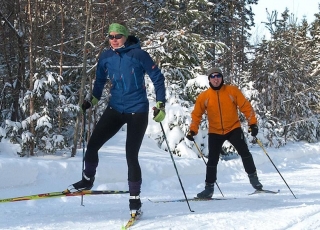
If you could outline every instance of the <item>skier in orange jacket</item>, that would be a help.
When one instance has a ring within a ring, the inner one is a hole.
[[[198,128],[200,124],[203,114],[206,113],[209,124],[208,135],[208,139],[209,153],[206,172],[205,190],[197,194],[197,197],[202,198],[208,198],[212,197],[214,190],[214,184],[217,178],[217,166],[221,149],[224,141],[228,140],[235,148],[241,157],[245,171],[248,175],[251,185],[258,190],[262,190],[262,185],[259,181],[257,174],[255,165],[251,154],[246,143],[244,135],[241,126],[238,114],[238,110],[242,111],[248,122],[252,136],[256,136],[258,133],[257,119],[254,111],[250,103],[236,86],[228,85],[224,84],[222,70],[216,67],[215,67],[208,71],[208,78],[210,87],[199,95],[196,101],[193,111],[191,115],[192,119],[189,130],[186,136],[190,141],[194,141],[194,137],[198,132]]]

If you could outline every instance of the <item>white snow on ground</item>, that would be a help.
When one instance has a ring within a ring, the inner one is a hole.
[[[240,159],[219,162],[218,169],[218,184],[225,197],[237,199],[196,202],[189,202],[192,212],[186,202],[172,203],[152,203],[148,199],[155,200],[185,198],[169,153],[159,149],[152,139],[145,137],[140,153],[140,162],[143,174],[142,197],[144,215],[131,229],[148,230],[192,230],[235,229],[239,230],[264,229],[288,229],[293,230],[308,229],[320,229],[320,143],[312,144],[304,143],[293,143],[280,148],[266,148],[267,152],[296,197],[295,198],[269,159],[258,145],[250,148],[256,163],[260,179],[265,189],[276,190],[281,189],[280,193],[275,195],[267,194],[248,196],[253,190],[245,173]],[[99,195],[83,197],[84,206],[81,206],[81,197],[67,197],[15,202],[1,203],[0,229],[12,230],[93,229],[119,230],[129,217],[128,200],[128,194],[121,195]],[[12,151],[13,147],[5,143],[0,143],[0,199],[64,190],[67,186],[81,179],[82,158],[83,150],[79,149],[76,157],[70,158],[70,153],[62,154],[19,158]],[[127,190],[127,169],[124,150],[126,132],[121,131],[99,151],[100,163],[97,172],[94,189]],[[205,165],[201,158],[182,158],[174,155],[174,160],[180,177],[187,196],[191,198],[204,189]],[[216,186],[214,197],[223,197]]]

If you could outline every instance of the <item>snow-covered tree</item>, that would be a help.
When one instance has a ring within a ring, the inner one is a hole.
[[[310,59],[310,41],[306,34],[304,24],[300,27],[293,21],[291,21],[287,10],[282,15],[281,19],[277,19],[277,13],[273,12],[269,26],[272,37],[271,41],[264,41],[256,51],[256,57],[253,64],[254,68],[252,80],[256,82],[255,86],[259,92],[259,96],[261,103],[258,107],[258,112],[262,120],[263,126],[269,130],[267,135],[270,145],[280,146],[283,141],[274,142],[274,138],[281,137],[285,140],[306,140],[312,142],[316,141],[318,137],[317,131],[319,126],[317,119],[317,113],[311,106],[319,103],[318,81],[310,75],[312,71],[308,62]]]

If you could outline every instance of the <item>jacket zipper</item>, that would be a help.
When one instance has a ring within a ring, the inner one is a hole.
[[[222,130],[222,134],[224,134],[224,130],[222,118],[222,113],[220,103],[219,90],[217,92],[218,102],[219,108],[220,118]]]

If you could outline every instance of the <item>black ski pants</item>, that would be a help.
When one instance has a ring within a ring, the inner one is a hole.
[[[215,134],[213,133],[209,133],[208,143],[209,149],[209,153],[207,165],[206,176],[206,183],[215,183],[217,178],[217,167],[221,150],[223,143],[227,140],[232,144],[237,151],[241,158],[246,173],[251,174],[255,172],[256,168],[254,163],[253,158],[249,150],[245,139],[244,134],[241,128],[237,128],[224,135]]]
[[[126,157],[128,169],[128,181],[134,182],[141,181],[142,177],[141,174],[141,170],[138,159],[138,155],[142,142],[148,123],[148,112],[142,113],[127,113],[129,114],[120,113],[108,106],[104,112],[102,116],[98,122],[90,138],[88,143],[87,148],[85,155],[85,163],[93,163],[90,165],[98,165],[99,158],[98,157],[98,150],[111,138],[119,131],[124,124],[127,124],[127,129],[126,144],[125,148],[126,152]]]

